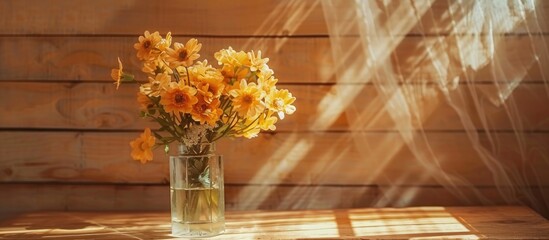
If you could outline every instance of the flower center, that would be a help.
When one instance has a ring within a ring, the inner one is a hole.
[[[178,104],[183,104],[185,100],[185,96],[181,93],[177,93],[174,98],[175,103]]]
[[[195,105],[194,104],[194,108],[196,111],[197,112],[201,114],[204,114],[207,109],[208,109],[208,105],[204,103],[199,103]]]
[[[144,48],[147,49],[151,46],[151,42],[148,40],[144,42],[143,45]]]
[[[145,152],[147,148],[148,150],[148,144],[144,141],[143,140],[141,144],[139,144],[139,146],[140,150],[144,152],[144,150]]]
[[[186,59],[188,55],[186,49],[184,49],[180,51],[178,55],[178,56],[180,60],[184,60]]]
[[[207,104],[201,104],[200,109],[203,113],[204,112],[207,110],[208,110],[208,108]]]
[[[275,104],[277,108],[282,108],[284,105],[284,101],[281,99],[279,98],[275,100]]]
[[[253,101],[253,100],[252,96],[248,95],[247,95],[243,96],[243,97],[242,101],[247,104],[251,104]]]

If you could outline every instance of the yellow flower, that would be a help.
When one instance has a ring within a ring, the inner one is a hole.
[[[155,144],[155,139],[151,134],[151,130],[147,127],[144,132],[140,136],[140,137],[130,142],[130,147],[131,145],[132,149],[131,155],[134,160],[137,160],[144,164],[145,163],[152,160],[153,158],[152,148]]]
[[[206,79],[215,79],[221,81],[223,78],[220,71],[217,69],[208,64],[207,60],[203,60],[205,61],[199,61],[194,65],[193,66],[188,68],[189,73],[191,77],[191,81],[193,84],[197,84],[197,83]],[[181,67],[179,68],[180,72],[180,75],[186,76],[187,69]]]
[[[202,95],[198,95],[198,102],[194,105],[192,109],[191,114],[193,120],[198,121],[202,124],[207,123],[211,126],[215,126],[217,121],[220,117],[223,112],[222,109],[219,108],[220,102],[218,99],[214,99],[208,103]]]
[[[267,71],[265,72],[260,72],[260,74],[258,74],[258,85],[260,89],[264,91],[268,94],[272,91],[276,89],[276,83],[278,82],[278,78],[277,80],[272,74],[274,73],[271,71]]]
[[[264,113],[259,119],[259,124],[258,122],[259,127],[263,130],[269,130],[273,131],[276,130],[275,122],[279,119],[271,115],[275,112],[271,111],[268,111],[268,113]]]
[[[257,137],[261,129],[256,118],[249,118],[243,121],[242,121],[237,124],[235,136],[238,137],[245,137],[249,139],[252,138]]]
[[[120,85],[123,75],[123,66],[121,61],[119,57],[118,56],[118,60],[119,68],[117,69],[112,69],[111,74],[112,79],[114,80],[116,85],[116,89],[118,89]]]
[[[246,80],[242,80],[240,83],[240,88],[231,90],[229,93],[233,98],[232,100],[234,108],[238,113],[242,117],[248,118],[256,116],[262,112],[265,107],[263,102],[261,101],[264,96],[264,92],[259,89],[255,83],[247,84]]]
[[[182,81],[178,83],[172,83],[169,89],[162,94],[160,102],[166,112],[174,114],[177,116],[180,113],[191,113],[193,105],[199,101],[195,95],[197,91],[196,89],[186,85],[185,86],[183,81]]]
[[[223,82],[225,86],[225,93],[227,93],[231,90],[239,87],[240,83],[240,81],[244,79],[249,73],[249,68],[243,67],[237,67],[236,69],[231,65],[224,65],[222,69],[221,68],[221,73],[223,77]]]
[[[215,98],[219,98],[223,92],[225,86],[223,83],[223,77],[220,72],[216,69],[209,66],[202,67],[200,63],[192,67],[191,74],[191,78],[193,83],[196,87],[199,93],[204,96],[205,101],[209,103]]]
[[[265,102],[268,109],[277,112],[280,119],[284,119],[285,114],[293,114],[297,108],[291,104],[296,100],[288,90],[284,89],[281,90],[275,90],[270,92],[265,98]]]
[[[160,44],[159,42],[158,47],[161,51],[165,51],[168,48],[170,47],[172,41],[171,32],[168,32],[165,39],[161,39]]]
[[[266,71],[266,69],[268,69],[267,63],[269,60],[269,58],[262,58],[261,55],[261,51],[258,51],[257,55],[252,51],[248,53],[248,57],[250,60],[250,70],[254,72],[259,70],[260,71]]]
[[[134,44],[134,47],[137,51],[137,57],[141,60],[147,61],[156,58],[159,54],[160,52],[158,48],[159,43],[161,43],[162,39],[159,33],[155,32],[151,34],[147,31],[145,31],[144,36],[140,36],[138,39],[139,42]]]
[[[149,97],[146,95],[140,92],[137,92],[137,100],[140,106],[140,109],[143,110],[147,110],[152,104],[152,103]]]
[[[250,64],[250,60],[247,54],[243,51],[236,52],[236,51],[232,49],[232,47],[227,48],[229,49],[223,49],[215,53],[214,56],[218,62],[219,65],[229,65],[234,68],[237,68],[241,66],[249,66]]]
[[[159,96],[168,89],[171,83],[171,76],[167,73],[156,74],[155,78],[149,77],[149,83],[143,84],[140,87],[140,92],[148,96],[152,96],[157,97]]]
[[[197,53],[201,48],[202,44],[198,43],[198,39],[192,38],[184,45],[180,43],[174,43],[174,49],[168,48],[165,50],[168,55],[167,60],[170,64],[170,66],[175,67],[180,66],[184,66],[188,67],[192,65],[194,60],[198,59],[201,56]]]
[[[222,82],[216,79],[206,79],[198,83],[196,87],[199,93],[203,95],[206,102],[210,103],[215,99],[219,99],[224,90],[224,86]]]
[[[159,57],[153,60],[147,61],[143,63],[143,66],[142,71],[149,74],[154,75],[161,73],[164,73],[173,74],[173,72],[171,68],[164,62],[164,60]]]
[[[240,136],[250,139],[258,136],[259,133],[261,129],[260,128],[256,126],[257,127],[252,128],[241,134],[237,135],[237,137],[241,137]]]

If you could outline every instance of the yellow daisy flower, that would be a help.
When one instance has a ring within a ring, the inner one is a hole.
[[[148,96],[158,97],[159,96],[169,88],[171,83],[171,77],[172,76],[167,73],[156,74],[155,78],[149,77],[149,83],[143,84],[140,87],[140,92]]]
[[[235,111],[242,117],[248,118],[256,116],[262,112],[265,108],[264,103],[260,100],[262,100],[264,96],[264,92],[259,89],[255,83],[247,84],[246,80],[242,80],[240,83],[240,88],[231,90],[229,93],[233,98],[232,100]]]
[[[234,68],[236,68],[242,66],[249,66],[250,64],[250,60],[247,54],[243,51],[236,52],[236,51],[232,49],[232,47],[227,48],[229,49],[223,49],[215,53],[214,52],[214,56],[218,62],[219,65],[230,65]]]
[[[275,125],[278,120],[278,118],[271,115],[275,112],[271,111],[268,111],[268,113],[264,113],[259,119],[258,126],[263,130],[269,130],[273,131],[276,130],[276,126]]]
[[[255,51],[252,51],[248,53],[248,57],[250,60],[250,70],[254,72],[259,70],[260,71],[266,71],[266,69],[268,69],[267,63],[269,60],[269,58],[262,58],[261,55],[261,51],[258,51],[257,55],[253,52]]]
[[[279,81],[272,75],[272,71],[269,71],[265,72],[261,72],[261,74],[258,74],[258,84],[259,88],[267,93],[267,94],[274,90],[276,90],[276,83]]]
[[[291,105],[296,99],[287,89],[283,89],[281,90],[275,90],[270,92],[265,98],[265,103],[268,109],[277,112],[280,119],[284,119],[285,115],[283,114],[288,114],[290,115],[294,113],[297,107]]]
[[[257,120],[254,118],[249,118],[244,121],[241,122],[237,124],[235,136],[238,137],[244,137],[250,139],[258,136],[259,133],[261,129],[259,125]]]
[[[177,116],[180,113],[191,113],[193,105],[199,101],[195,95],[197,91],[196,89],[186,85],[182,81],[178,83],[172,83],[169,89],[162,94],[160,102],[166,112],[174,114]]]
[[[219,70],[214,68],[210,65],[209,66],[207,60],[203,60],[205,61],[199,61],[189,69],[189,73],[191,76],[191,81],[193,84],[197,84],[202,81],[208,79],[215,79],[220,81],[221,82],[223,78],[222,74]],[[186,75],[186,71],[187,70],[179,68],[181,69],[181,75]]]
[[[173,70],[164,62],[164,60],[159,57],[153,60],[144,62],[143,65],[142,71],[149,74],[154,75],[165,72],[169,74],[173,74]]]
[[[134,44],[134,47],[137,51],[137,57],[141,60],[147,61],[156,58],[159,54],[160,52],[158,48],[159,43],[161,43],[162,39],[159,33],[155,32],[151,34],[147,31],[145,31],[143,36],[140,36],[138,39],[139,42]]]
[[[237,136],[238,137],[240,137],[241,136],[249,139],[257,137],[261,129],[259,127],[255,127]]]
[[[174,67],[181,66],[185,66],[187,67],[192,65],[194,60],[198,59],[200,56],[198,53],[201,48],[202,44],[198,43],[198,39],[192,38],[184,45],[180,43],[174,43],[174,49],[169,48],[165,49],[168,56],[166,60],[170,63],[170,66]]]
[[[153,158],[152,148],[155,144],[155,140],[154,136],[151,135],[151,131],[150,128],[146,128],[144,132],[136,139],[130,142],[130,147],[131,145],[132,149],[131,155],[133,159],[139,161],[144,164],[145,163],[152,160]]]
[[[223,110],[219,108],[220,103],[219,99],[213,99],[208,103],[202,95],[198,95],[198,101],[193,107],[191,113],[192,119],[200,122],[200,124],[208,123],[211,126],[215,126],[220,117],[223,112]]]
[[[225,86],[223,83],[223,77],[217,69],[207,66],[203,63],[199,62],[192,68],[190,75],[191,74],[192,83],[195,85],[199,93],[204,97],[206,102],[210,103],[214,98],[219,98],[222,94]]]
[[[221,73],[223,77],[223,82],[225,86],[224,89],[227,94],[230,90],[238,88],[240,84],[241,80],[242,80],[249,76],[250,70],[249,72],[249,68],[245,67],[237,67],[236,69],[231,65],[224,65],[222,69],[221,68]]]
[[[162,39],[158,45],[158,49],[162,51],[164,51],[171,46],[172,41],[171,32],[168,32],[166,36],[166,38]]]

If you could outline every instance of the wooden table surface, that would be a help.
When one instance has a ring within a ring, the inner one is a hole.
[[[210,239],[291,239],[320,238],[332,239],[337,238],[345,239],[364,238],[401,238],[424,239],[455,238],[478,239],[486,238],[501,239],[549,239],[549,222],[527,207],[504,206],[506,207],[425,207],[403,208],[381,208],[299,211],[260,211],[226,212],[226,233]],[[170,234],[169,212],[52,212],[30,213],[12,216],[6,220],[0,222],[0,239],[174,239]]]

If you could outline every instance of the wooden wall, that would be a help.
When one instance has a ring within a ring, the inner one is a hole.
[[[116,91],[110,79],[110,69],[116,66],[116,57],[120,56],[128,70],[138,73],[139,67],[132,45],[144,30],[172,32],[175,41],[183,42],[193,36],[203,43],[202,55],[211,61],[214,52],[228,46],[244,50],[261,49],[278,77],[280,86],[291,90],[297,98],[297,113],[280,122],[276,131],[251,140],[224,140],[219,143],[219,151],[226,159],[226,197],[228,209],[285,209],[428,205],[462,205],[524,203],[535,205],[542,213],[549,182],[549,107],[549,100],[544,79],[549,73],[549,66],[542,61],[534,64],[512,95],[522,127],[516,133],[516,118],[510,118],[504,107],[486,104],[481,115],[472,104],[477,98],[468,94],[459,97],[472,106],[465,109],[470,115],[483,148],[511,173],[518,173],[520,181],[507,186],[500,184],[490,164],[485,162],[479,147],[474,145],[459,116],[441,94],[427,101],[438,103],[422,114],[425,121],[412,124],[415,130],[424,129],[417,135],[427,139],[430,145],[410,150],[378,96],[378,89],[362,78],[350,83],[339,83],[331,67],[334,63],[328,31],[320,2],[311,0],[212,1],[60,0],[37,1],[27,0],[2,0],[0,7],[0,212],[43,210],[145,210],[168,209],[169,203],[167,158],[157,151],[155,161],[144,166],[130,159],[128,142],[139,134],[145,126],[154,126],[139,118],[134,88],[125,86]],[[446,0],[434,2],[432,9],[411,31],[400,33],[406,36],[392,53],[394,58],[414,56],[424,33],[434,37],[445,37],[445,29],[429,28],[448,8]],[[507,54],[514,54],[511,64],[519,64],[532,53],[520,50],[535,44],[547,45],[547,31],[531,35],[521,30],[502,34]],[[362,108],[345,109],[333,117],[324,112],[323,101],[328,98],[345,99],[345,88],[361,88],[356,100]],[[437,80],[436,68],[394,61],[400,68],[404,79],[410,79],[413,72],[425,81]],[[494,78],[489,71],[478,71],[477,81],[457,87],[492,90]],[[433,169],[432,159],[419,159],[413,150],[428,151],[437,158],[438,168]],[[487,116],[491,129],[483,129],[479,115]],[[318,127],[320,117],[334,118],[329,125]],[[419,91],[422,86],[409,84],[409,91]],[[446,174],[454,177],[441,180]]]

